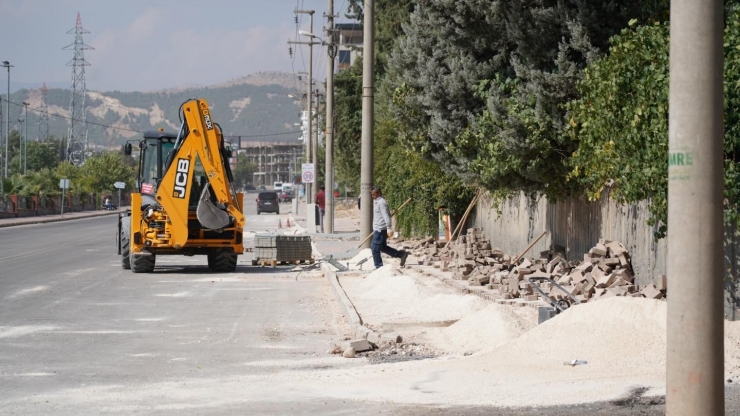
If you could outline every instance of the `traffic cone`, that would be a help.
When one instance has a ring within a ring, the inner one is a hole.
[[[279,219],[278,225],[278,229],[282,229],[281,219],[280,221]]]

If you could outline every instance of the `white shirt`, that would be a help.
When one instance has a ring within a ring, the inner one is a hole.
[[[374,231],[382,231],[387,230],[392,228],[392,222],[390,213],[388,205],[386,201],[383,196],[379,196],[378,198],[374,200],[373,230]]]

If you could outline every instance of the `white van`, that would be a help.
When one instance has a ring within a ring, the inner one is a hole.
[[[274,182],[274,184],[273,186],[275,191],[282,191],[283,183],[281,182]]]

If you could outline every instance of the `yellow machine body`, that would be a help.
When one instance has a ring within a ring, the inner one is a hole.
[[[203,99],[194,99],[182,104],[183,126],[177,136],[162,133],[160,138],[155,134],[146,135],[141,145],[139,192],[132,195],[130,216],[122,216],[121,223],[130,219],[130,224],[119,225],[121,238],[118,252],[123,256],[127,253],[130,259],[122,258],[123,268],[129,266],[135,272],[148,272],[153,270],[155,256],[162,254],[208,255],[208,266],[217,271],[233,271],[236,265],[236,257],[244,252],[242,237],[245,220],[243,213],[243,194],[234,191],[228,161],[229,154],[224,145],[221,130],[212,120],[207,101]]]

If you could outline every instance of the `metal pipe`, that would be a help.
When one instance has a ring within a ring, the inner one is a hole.
[[[668,184],[668,226],[667,259],[668,296],[666,381],[666,414],[673,416],[706,415],[724,415],[723,284],[724,280],[723,231],[723,2],[718,0],[672,0],[670,18],[669,151]]]

